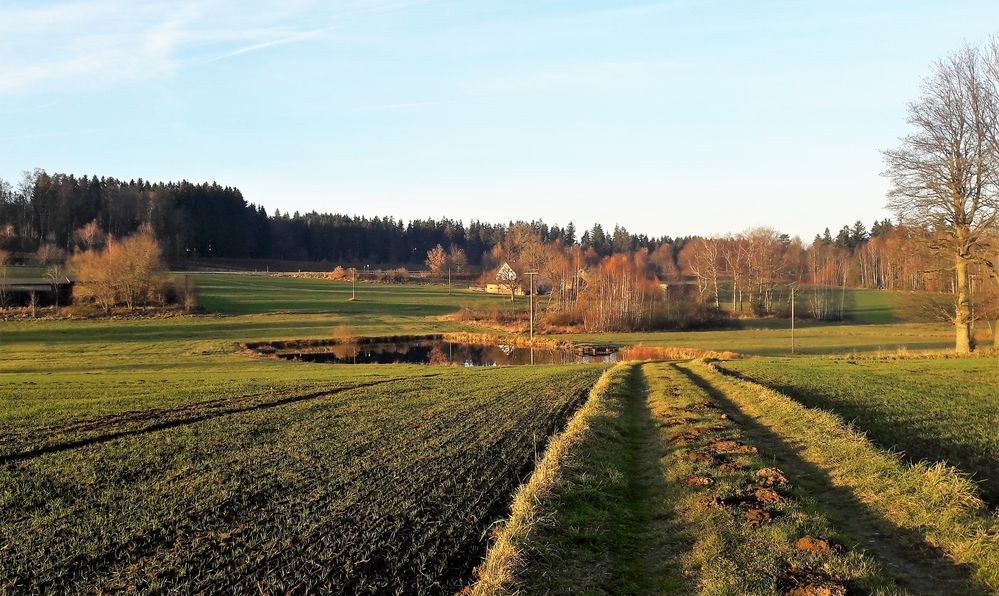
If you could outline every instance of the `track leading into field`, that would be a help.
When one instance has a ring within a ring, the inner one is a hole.
[[[976,593],[977,588],[971,583],[969,570],[955,564],[942,553],[925,544],[917,535],[894,524],[869,507],[850,488],[839,485],[832,480],[830,470],[808,461],[798,454],[804,445],[745,413],[738,394],[728,393],[718,384],[722,379],[716,371],[701,363],[682,363],[670,366],[667,372],[670,384],[682,391],[700,395],[732,423],[727,432],[736,432],[746,444],[759,451],[759,461],[771,463],[788,480],[788,490],[780,491],[790,499],[797,499],[806,509],[815,510],[827,521],[840,546],[847,550],[860,553],[882,569],[882,573],[899,589],[919,594]],[[707,474],[716,476],[730,473],[725,462],[714,459],[709,466]],[[763,503],[761,509],[781,515],[780,508]],[[842,582],[848,588],[856,588],[858,583]],[[709,443],[717,439],[708,436]]]
[[[924,533],[894,524],[838,476],[832,459],[816,459],[811,451],[819,446],[779,425],[762,422],[747,395],[731,388],[723,375],[701,362],[635,364],[630,374],[628,394],[614,420],[600,426],[588,452],[585,446],[561,483],[515,583],[518,589],[534,593],[739,594],[786,594],[801,595],[990,593],[970,565],[959,565],[927,544]],[[609,433],[614,439],[609,443],[600,435]]]

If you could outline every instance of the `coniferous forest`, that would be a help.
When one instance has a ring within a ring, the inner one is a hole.
[[[391,264],[424,263],[427,251],[438,244],[463,248],[471,263],[479,263],[483,255],[504,238],[508,225],[472,221],[467,224],[446,218],[403,221],[390,217],[370,217],[330,213],[266,212],[265,208],[247,202],[238,188],[211,183],[173,182],[152,182],[140,179],[125,181],[106,177],[53,174],[35,169],[15,185],[0,179],[0,228],[2,248],[15,253],[29,253],[48,243],[69,252],[74,245],[74,232],[93,222],[115,237],[124,237],[149,224],[160,243],[165,257],[173,261],[189,258],[222,257]],[[562,227],[533,221],[531,225],[544,241],[573,245],[578,243],[602,256],[644,248],[652,250],[673,239],[629,234],[622,226],[606,231],[598,224],[578,235],[572,223]]]

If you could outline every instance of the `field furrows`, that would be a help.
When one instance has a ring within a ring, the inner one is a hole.
[[[296,591],[334,586],[340,591],[458,590],[482,552],[489,523],[502,515],[512,489],[524,478],[546,439],[581,401],[600,370],[577,367],[571,369],[460,372],[431,379],[387,380],[376,386],[343,388],[335,400],[297,400],[278,408],[254,409],[6,464],[0,468],[3,503],[0,541],[9,546],[0,564],[0,589],[161,590],[229,591],[233,590]]]
[[[19,429],[0,434],[0,465],[11,462],[133,435],[163,430],[207,420],[212,418],[276,407],[300,401],[325,397],[349,390],[370,387],[410,378],[406,377],[395,377],[367,382],[347,384],[306,393],[293,393],[289,395],[255,394],[196,403],[169,409],[147,409],[128,413],[78,421],[69,424]]]

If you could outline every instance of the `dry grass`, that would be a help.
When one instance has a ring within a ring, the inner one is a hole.
[[[895,349],[879,349],[873,352],[851,352],[845,355],[829,355],[828,358],[833,359],[862,360],[924,360],[964,358],[968,359],[983,358],[999,358],[999,349],[993,348],[981,348],[969,354],[958,353],[951,349],[943,350],[929,350],[913,351],[903,346]]]
[[[591,420],[604,413],[610,407],[607,400],[612,379],[628,375],[631,365],[619,364],[604,373],[591,390],[589,398],[570,420],[564,432],[553,438],[529,480],[518,488],[513,499],[510,518],[499,532],[495,543],[491,546],[483,563],[477,568],[477,579],[472,592],[479,595],[506,594],[517,592],[514,584],[517,571],[523,563],[523,546],[528,540],[534,528],[546,516],[546,502],[550,501],[552,490],[559,480],[564,464],[587,438],[591,432]]]
[[[647,346],[639,344],[634,346],[628,346],[621,348],[619,352],[623,360],[686,360],[704,358],[727,360],[742,358],[740,354],[726,351],[722,352],[681,347]]]
[[[530,347],[556,349],[564,349],[573,346],[570,342],[553,338],[541,337],[530,338],[520,335],[501,335],[482,333],[455,332],[442,334],[444,340],[457,343],[493,345],[500,344],[510,345],[518,347]]]

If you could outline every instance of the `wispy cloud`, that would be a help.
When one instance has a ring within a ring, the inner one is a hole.
[[[302,42],[317,38],[334,30],[334,27],[325,27],[317,29],[287,34],[274,39],[249,44],[206,59],[205,62],[213,62],[276,46]]]
[[[347,0],[326,4],[308,0],[281,2],[265,0],[74,0],[26,7],[0,7],[0,94],[22,93],[91,84],[106,86],[118,82],[168,75],[186,66],[211,63],[254,52],[316,40],[328,35],[342,24],[363,16],[401,12],[424,2],[415,0]]]
[[[186,26],[199,12],[194,4],[179,3],[167,9],[164,5],[153,3],[128,4],[120,0],[91,0],[56,4],[26,9],[0,9],[0,60],[5,66],[0,72],[0,92],[31,91],[47,87],[55,89],[88,81],[97,81],[101,84],[144,76],[157,76],[174,71],[176,52],[184,40]]]

